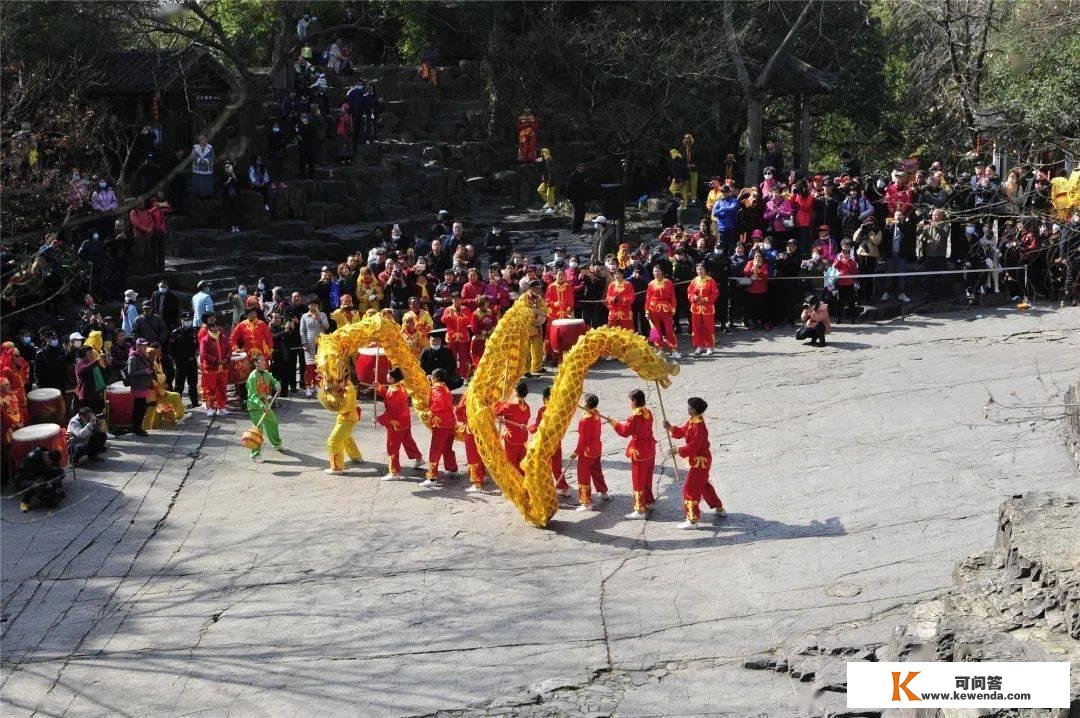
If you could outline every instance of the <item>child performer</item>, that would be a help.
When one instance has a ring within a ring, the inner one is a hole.
[[[688,401],[689,420],[681,426],[673,426],[665,420],[663,425],[675,439],[685,439],[685,444],[677,449],[679,456],[686,458],[689,468],[683,487],[684,508],[686,519],[678,528],[689,529],[696,525],[700,517],[699,501],[703,498],[708,506],[714,510],[716,518],[726,514],[723,504],[709,480],[709,473],[711,466],[711,454],[707,428],[702,415],[707,408],[707,403],[699,397],[691,397]]]
[[[410,400],[403,381],[405,377],[400,367],[392,367],[387,374],[390,383],[386,386],[376,384],[376,392],[383,401],[386,410],[374,420],[386,429],[386,447],[388,459],[388,472],[383,480],[401,479],[400,450],[404,449],[408,459],[413,460],[415,468],[423,468],[423,456],[412,435],[411,428]]]
[[[575,510],[580,511],[588,511],[593,507],[591,488],[594,484],[599,496],[605,500],[609,499],[607,487],[601,466],[600,457],[602,452],[601,435],[601,422],[597,409],[599,400],[595,394],[587,394],[584,398],[584,406],[583,415],[578,425],[578,442],[571,459],[577,459],[578,487],[580,505]]]

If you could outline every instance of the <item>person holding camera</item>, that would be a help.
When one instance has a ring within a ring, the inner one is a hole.
[[[72,465],[76,465],[84,458],[95,459],[106,450],[106,444],[107,436],[102,427],[103,414],[97,413],[88,405],[84,405],[79,410],[77,414],[70,419],[67,428],[69,454]]]
[[[809,295],[803,303],[801,318],[805,325],[796,331],[796,340],[803,341],[810,338],[810,346],[818,345],[825,346],[825,334],[829,332],[831,327],[828,304],[819,300],[815,295]]]

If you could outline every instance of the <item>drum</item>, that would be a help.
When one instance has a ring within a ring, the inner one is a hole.
[[[565,352],[572,348],[580,337],[586,333],[587,329],[585,321],[581,319],[555,319],[550,322],[548,339],[553,352]]]
[[[355,361],[355,366],[357,378],[360,383],[371,385],[377,383],[384,385],[388,383],[388,372],[391,367],[391,363],[382,347],[363,347],[359,352]],[[376,377],[376,356],[378,360],[378,374]]]
[[[105,394],[108,426],[110,431],[118,429],[132,429],[133,415],[133,399],[130,387],[126,386],[120,381],[107,386]]]
[[[31,390],[27,395],[28,425],[51,423],[56,424],[66,426],[66,407],[62,392],[53,388]]]
[[[228,375],[228,383],[233,385],[238,384],[245,384],[252,370],[252,363],[248,356],[245,352],[234,352],[231,358]]]
[[[68,445],[66,431],[56,424],[45,423],[24,427],[13,432],[9,453],[12,470],[16,470],[26,455],[35,447],[42,446],[48,449],[55,449],[61,452],[60,468],[68,465]]]

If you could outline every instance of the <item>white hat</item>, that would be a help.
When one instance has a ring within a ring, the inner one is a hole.
[[[608,222],[607,218],[602,215],[599,215],[593,219],[594,223],[601,224],[607,224]]]
[[[70,340],[83,340],[86,338],[77,331],[70,334],[69,339]]]
[[[124,299],[130,301],[134,301],[138,295],[136,291],[132,289],[129,289],[124,292]]]

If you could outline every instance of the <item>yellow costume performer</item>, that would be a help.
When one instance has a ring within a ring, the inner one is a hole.
[[[344,457],[346,453],[353,462],[358,463],[362,461],[362,455],[352,436],[352,429],[362,416],[357,403],[356,388],[350,381],[336,386],[320,390],[320,401],[326,406],[334,406],[337,412],[334,428],[327,440],[330,467],[324,470],[327,474],[335,475],[344,473]]]
[[[154,372],[152,394],[147,400],[148,407],[154,407],[145,413],[142,427],[144,431],[175,426],[185,416],[185,410],[180,394],[176,392],[169,391],[165,379],[165,375],[159,357],[159,350],[154,350],[153,368]]]

